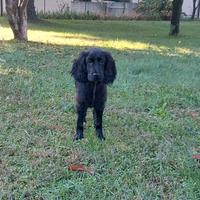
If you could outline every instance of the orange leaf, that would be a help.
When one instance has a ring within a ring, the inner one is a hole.
[[[93,175],[94,175],[94,170],[83,165],[70,165],[69,167],[68,165],[68,170],[72,171],[87,172]]]
[[[191,111],[189,114],[194,118],[195,118],[199,117],[199,113],[194,111]]]
[[[200,161],[200,154],[196,154],[192,156],[193,158],[199,161]]]

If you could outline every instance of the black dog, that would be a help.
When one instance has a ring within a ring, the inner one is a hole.
[[[106,100],[107,98],[107,84],[111,84],[115,80],[117,73],[115,63],[110,53],[97,48],[93,48],[86,51],[82,52],[79,56],[74,62],[72,67],[71,74],[75,78],[76,94],[76,99],[77,121],[76,133],[74,139],[74,140],[78,140],[83,138],[83,124],[85,121],[86,112],[88,107],[92,107],[93,111],[94,125],[96,130],[96,134],[99,139],[104,140],[105,138],[103,134],[102,127],[102,118]]]

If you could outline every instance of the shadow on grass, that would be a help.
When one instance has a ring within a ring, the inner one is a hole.
[[[182,26],[185,27],[185,34],[178,37],[172,38],[168,36],[168,22],[140,21],[92,21],[70,20],[40,20],[30,24],[29,31],[29,40],[35,42],[52,44],[53,45],[62,45],[82,47],[90,47],[94,46],[98,47],[114,49],[122,51],[127,50],[135,50],[154,51],[160,54],[164,54],[170,56],[174,56],[178,55],[181,56],[193,54],[199,56],[200,52],[197,45],[198,35],[196,26],[196,22],[189,24],[185,22]],[[8,31],[7,23],[1,19],[5,32]],[[189,32],[192,27],[193,32]],[[174,49],[176,53],[173,53]]]

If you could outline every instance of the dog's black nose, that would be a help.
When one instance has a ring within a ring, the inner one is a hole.
[[[88,80],[93,82],[97,82],[102,81],[103,76],[99,73],[93,72],[95,73],[88,74]]]
[[[93,75],[94,79],[94,80],[98,80],[100,78],[100,74],[96,73],[91,74]]]

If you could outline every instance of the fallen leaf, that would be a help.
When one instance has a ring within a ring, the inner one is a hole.
[[[200,161],[200,154],[196,154],[192,156],[193,158],[199,161]]]
[[[194,118],[195,118],[199,117],[199,113],[194,111],[190,111],[189,114]]]
[[[69,167],[68,165],[68,170],[73,171],[86,172],[92,174],[90,175],[94,175],[95,172],[94,169],[87,167],[83,165],[70,165]]]

